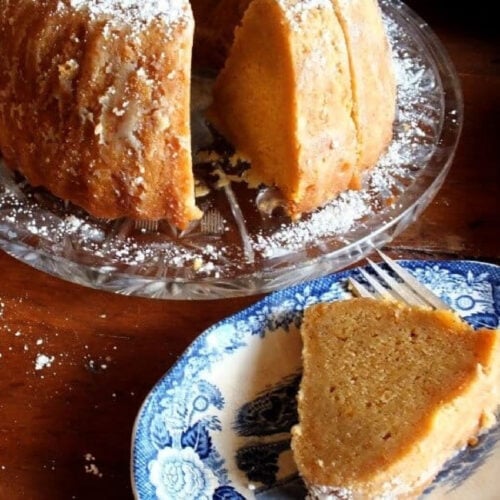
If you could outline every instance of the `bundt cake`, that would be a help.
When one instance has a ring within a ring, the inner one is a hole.
[[[57,196],[82,207],[94,216],[108,218],[165,219],[182,229],[202,215],[195,202],[191,154],[190,89],[193,48],[197,68],[206,65],[220,71],[209,116],[215,126],[251,164],[247,180],[252,184],[276,185],[282,191],[289,215],[295,216],[318,207],[349,186],[358,186],[361,171],[374,164],[390,139],[395,100],[394,83],[387,40],[376,0],[114,0],[0,0],[0,149],[6,165],[22,173],[33,186],[43,186]]]
[[[360,298],[332,303],[314,305],[306,310],[301,328],[303,343],[303,375],[298,397],[299,424],[292,429],[292,449],[299,472],[307,484],[311,498],[416,498],[433,479],[446,461],[476,438],[477,434],[494,423],[494,410],[500,402],[500,331],[482,329],[475,331],[452,312],[413,308],[396,303]]]

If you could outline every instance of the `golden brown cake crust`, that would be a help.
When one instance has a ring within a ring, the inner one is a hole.
[[[473,330],[452,313],[409,308],[398,304],[368,299],[353,299],[329,304],[319,304],[306,310],[302,328],[304,373],[298,399],[299,423],[292,431],[292,448],[299,471],[313,492],[343,492],[347,498],[364,498],[387,494],[395,498],[414,498],[431,481],[445,462],[495,419],[490,418],[500,401],[500,332],[491,330]]]
[[[145,2],[141,14],[106,11],[93,2],[46,0],[0,0],[0,148],[7,164],[21,172],[31,184],[44,186],[59,197],[73,202],[97,217],[115,218],[127,216],[138,219],[165,219],[182,228],[201,215],[194,202],[194,182],[191,169],[189,111],[190,66],[192,45],[193,21],[188,2],[173,18],[171,14],[147,17],[149,5]]]

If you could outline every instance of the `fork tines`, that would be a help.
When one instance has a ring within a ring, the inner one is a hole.
[[[218,235],[224,233],[224,220],[220,212],[214,209],[209,209],[205,214],[201,221],[200,226],[201,232],[205,234],[211,234]]]
[[[349,278],[349,283],[356,295],[364,297],[394,299],[413,305],[451,310],[450,306],[444,302],[429,289],[422,284],[416,279],[406,270],[396,262],[378,250],[378,253],[386,264],[401,281],[396,279],[379,265],[367,258],[367,260],[375,274],[371,274],[363,269],[359,269],[360,273],[364,279],[371,287],[373,291],[369,289],[359,281],[353,278]]]
[[[158,231],[159,225],[159,221],[157,220],[136,220],[135,219],[134,224],[135,229],[148,233],[154,232]]]

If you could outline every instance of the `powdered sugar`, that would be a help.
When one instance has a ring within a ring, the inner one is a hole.
[[[67,8],[67,5],[76,10],[87,10],[93,20],[103,16],[109,17],[115,21],[125,23],[130,25],[150,23],[154,19],[161,19],[168,26],[181,20],[186,18],[186,0],[69,0],[68,4],[60,1],[58,8],[60,10]]]
[[[357,219],[370,212],[369,200],[365,192],[359,191],[342,193],[334,203],[329,204],[324,208],[314,213],[310,217],[279,229],[270,236],[257,235],[255,239],[255,248],[268,258],[279,257],[295,251],[301,251],[304,247],[306,242],[310,242],[312,236],[317,241],[336,233],[340,234],[349,230]]]
[[[322,9],[327,8],[332,10],[331,0],[277,0],[293,30],[299,30],[301,25],[305,20],[309,12],[314,9]]]

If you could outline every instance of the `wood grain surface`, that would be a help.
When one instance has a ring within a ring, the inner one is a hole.
[[[81,287],[49,276],[27,266],[0,252],[0,499],[132,499],[129,473],[130,443],[134,419],[146,394],[195,337],[213,323],[257,301],[259,297],[200,302],[171,302],[120,296]],[[466,13],[451,2],[415,1],[408,2],[431,26],[440,38],[455,64],[462,82],[465,106],[465,121],[462,137],[451,171],[438,195],[420,218],[385,249],[393,256],[408,258],[464,258],[500,263],[499,213],[500,185],[499,169],[500,63],[499,40],[488,12]],[[39,353],[54,357],[51,366],[36,370],[36,360]]]

